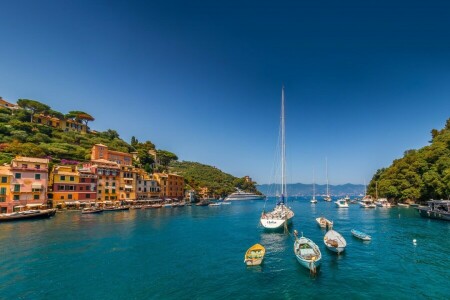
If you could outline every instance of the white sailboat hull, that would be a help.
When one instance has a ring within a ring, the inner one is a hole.
[[[292,223],[292,218],[284,219],[271,219],[261,218],[260,221],[261,224],[264,228],[269,229],[274,229],[283,228],[284,225],[286,221],[288,226],[290,224]]]

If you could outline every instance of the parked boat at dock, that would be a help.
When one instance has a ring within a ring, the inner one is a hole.
[[[121,206],[117,207],[107,207],[103,208],[103,211],[125,211],[130,209],[130,207],[128,206]]]
[[[83,214],[94,214],[101,213],[105,210],[99,208],[93,207],[89,207],[91,208],[85,208],[80,212]]]
[[[4,222],[21,220],[40,219],[49,218],[55,215],[56,213],[56,209],[48,209],[44,210],[32,210],[17,212],[0,214],[0,222]]]
[[[376,202],[376,206],[381,207],[390,208],[391,206],[391,205],[386,198],[379,198]]]
[[[431,200],[427,202],[429,206],[421,206],[417,208],[417,209],[422,217],[445,220],[450,221],[450,200]]]

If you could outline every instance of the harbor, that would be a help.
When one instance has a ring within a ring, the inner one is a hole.
[[[59,213],[50,219],[2,224],[0,235],[0,252],[9,254],[0,256],[0,267],[5,271],[0,274],[0,295],[6,299],[83,299],[102,298],[177,299],[181,298],[218,299],[233,297],[238,299],[259,298],[307,298],[333,299],[347,297],[374,298],[421,298],[444,299],[450,293],[447,283],[450,265],[442,256],[450,248],[450,240],[441,238],[450,235],[450,222],[422,218],[415,208],[379,208],[368,210],[353,205],[344,210],[336,208],[333,202],[320,201],[313,206],[306,197],[287,200],[296,213],[291,227],[316,242],[322,253],[321,267],[315,277],[309,271],[298,263],[293,248],[293,236],[282,232],[268,232],[258,224],[264,201],[238,201],[217,207],[186,206],[175,209],[167,207],[159,209],[138,209],[82,216],[79,211]],[[339,255],[327,250],[321,241],[326,231],[318,226],[314,219],[323,215],[333,222],[333,228],[341,233],[347,242],[346,250]],[[243,256],[249,247],[258,243],[266,248],[265,261],[259,266],[247,267],[243,262]],[[372,236],[371,242],[364,242],[352,236],[351,231],[354,227]],[[67,296],[68,288],[72,292]]]

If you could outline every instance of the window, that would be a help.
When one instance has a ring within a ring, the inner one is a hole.
[[[22,164],[22,168],[28,168],[28,165],[26,164]]]
[[[81,183],[84,183],[85,182],[85,178],[81,178]]]
[[[37,194],[38,195],[34,195],[34,198],[33,196],[34,200],[39,200],[39,195]]]
[[[40,169],[40,165],[36,165],[35,167],[36,169]]]
[[[69,190],[72,191],[74,190],[74,186],[69,186]]]
[[[20,192],[20,184],[15,184],[14,187],[14,192]]]
[[[15,178],[17,179],[21,179],[21,173],[15,173]]]
[[[1,183],[7,183],[7,177],[4,177],[4,175],[1,179]]]
[[[6,188],[4,187],[3,186],[0,190],[0,195],[6,195]]]
[[[65,176],[60,176],[60,180],[63,181],[65,181]]]
[[[41,174],[35,174],[35,180],[40,180],[41,178]]]
[[[105,196],[105,200],[109,200],[109,197],[107,196]]]
[[[72,181],[74,181],[74,176],[70,176],[69,180]]]
[[[79,190],[82,191],[83,190],[83,186],[80,186]]]
[[[86,194],[86,198],[90,198],[91,195],[90,194]]]
[[[13,200],[17,200],[15,201],[19,200],[19,195],[14,195],[13,198]]]
[[[59,199],[64,200],[64,196],[60,196],[62,197]]]
[[[68,199],[72,199],[72,194],[68,194]]]
[[[129,192],[128,194],[127,192],[126,197],[129,198],[130,196]]]
[[[109,193],[109,189],[105,189],[105,194],[108,194]]]
[[[112,189],[112,194],[115,194],[116,192],[116,190],[114,189]]]
[[[65,190],[65,186],[61,185],[59,185],[58,188],[58,190]]]

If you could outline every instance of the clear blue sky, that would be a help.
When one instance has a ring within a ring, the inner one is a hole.
[[[432,128],[442,128],[450,113],[450,1],[238,1],[19,1],[0,1],[0,97],[13,101],[22,98],[39,100],[64,113],[70,110],[85,110],[96,118],[91,127],[97,130],[116,129],[127,142],[134,134],[140,141],[151,140],[160,148],[175,152],[181,160],[197,161],[215,166],[236,176],[250,175],[260,183],[270,182],[278,133],[281,87],[284,82],[286,89],[286,112],[288,171],[290,182],[311,182],[314,167],[318,184],[325,182],[325,157],[328,157],[330,183],[363,183],[379,168],[387,166],[405,150],[426,145]]]

